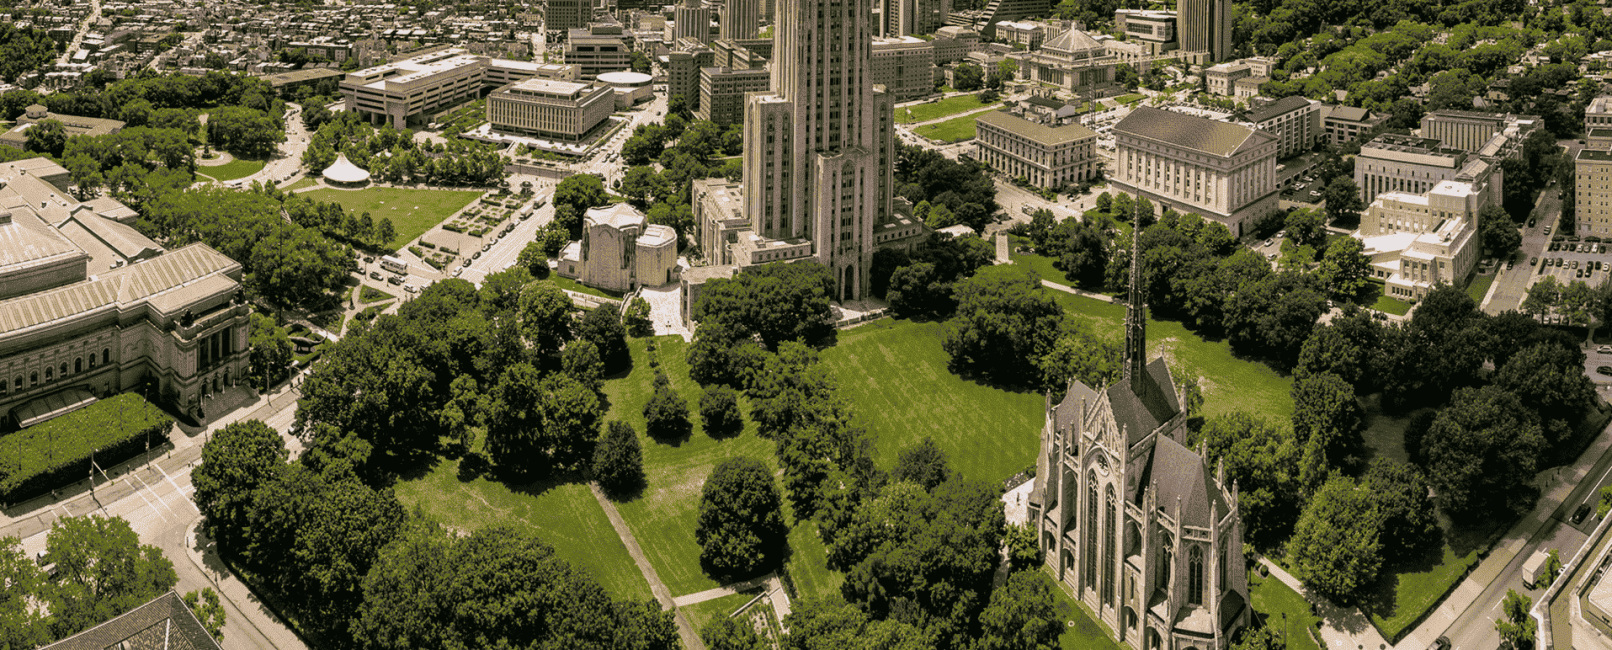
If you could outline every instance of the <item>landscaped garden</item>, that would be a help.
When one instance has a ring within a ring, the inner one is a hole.
[[[154,447],[167,443],[173,419],[136,393],[122,393],[34,426],[0,437],[0,457],[10,465],[6,472],[0,472],[0,502],[14,503],[88,477],[92,456],[99,466],[111,466],[147,450],[149,444]]]
[[[548,279],[561,288],[567,290],[603,298],[618,300],[622,299],[624,294],[618,292],[587,286],[573,279],[563,277],[555,273],[551,273]]]
[[[1284,631],[1288,650],[1321,650],[1307,630],[1317,630],[1321,620],[1314,612],[1309,602],[1291,588],[1274,577],[1261,577],[1257,571],[1250,570],[1247,575],[1252,608],[1257,614],[1265,618],[1267,626],[1277,626]]]
[[[903,124],[929,121],[964,112],[976,110],[1001,104],[999,102],[987,104],[981,101],[978,93],[953,96],[931,102],[896,108],[896,121]]]
[[[369,285],[361,285],[360,290],[359,301],[365,304],[379,302],[395,298],[394,295],[382,290],[373,287]]]
[[[300,195],[316,201],[328,201],[338,203],[346,210],[355,214],[370,213],[373,219],[389,218],[393,225],[395,235],[386,247],[395,251],[480,197],[482,192],[476,191],[427,190],[383,187],[372,187],[354,191],[322,189],[305,192]]]

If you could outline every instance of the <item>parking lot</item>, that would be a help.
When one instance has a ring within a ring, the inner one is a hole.
[[[1529,262],[1534,265],[1538,276],[1554,276],[1559,283],[1568,284],[1577,281],[1582,281],[1592,286],[1597,286],[1607,280],[1612,267],[1612,244],[1563,242],[1551,242],[1536,262],[1531,255]]]

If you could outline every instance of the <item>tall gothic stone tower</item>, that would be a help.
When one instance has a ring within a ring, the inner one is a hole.
[[[743,174],[745,211],[755,232],[769,239],[811,243],[812,257],[835,272],[840,300],[865,297],[874,244],[874,227],[890,218],[894,160],[893,99],[882,87],[873,85],[871,73],[872,46],[871,0],[780,0],[777,5],[770,93],[749,95],[745,105]]]

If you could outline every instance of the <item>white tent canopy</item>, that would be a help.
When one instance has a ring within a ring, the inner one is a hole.
[[[345,154],[339,154],[337,160],[329,167],[324,170],[322,175],[328,180],[340,183],[361,183],[369,180],[370,173],[349,161]]]

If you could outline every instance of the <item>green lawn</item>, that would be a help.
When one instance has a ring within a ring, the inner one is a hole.
[[[999,103],[986,104],[982,102],[977,94],[951,96],[932,102],[897,108],[895,109],[897,123],[910,123],[923,122],[999,104]]]
[[[1065,620],[1064,631],[1059,638],[1059,647],[1063,650],[1126,650],[1115,642],[1107,627],[1099,623],[1084,606],[1071,597],[1064,586],[1058,584],[1054,590],[1057,607]],[[1050,569],[1044,569],[1051,579]]]
[[[659,360],[674,389],[689,402],[694,426],[689,439],[670,444],[647,437],[642,410],[651,395],[654,370],[649,366],[648,339],[631,340],[633,367],[629,375],[606,380],[604,390],[611,407],[606,420],[624,420],[639,432],[647,485],[641,497],[619,505],[619,510],[663,582],[675,597],[722,586],[715,580],[706,576],[699,563],[700,550],[694,535],[702,485],[712,469],[724,459],[748,455],[776,468],[773,443],[759,437],[752,422],[737,436],[719,440],[706,436],[699,421],[697,407],[702,390],[689,378],[685,352],[687,345],[679,336],[654,338],[660,348]]]
[[[481,196],[481,191],[450,191],[373,187],[363,190],[351,191],[323,189],[302,193],[304,197],[320,201],[334,201],[355,214],[370,213],[373,219],[390,218],[396,234],[387,247],[392,250],[399,249]]]
[[[283,188],[283,191],[293,191],[304,188],[318,185],[319,181],[313,178],[308,177],[304,177]]]
[[[1481,304],[1494,280],[1497,276],[1493,274],[1479,274],[1473,278],[1467,289],[1468,295],[1472,298],[1475,303]]]
[[[600,297],[620,300],[624,294],[617,292],[586,286],[577,281],[570,278],[563,277],[556,273],[550,273],[548,279],[563,289]]]
[[[1266,617],[1266,625],[1281,626],[1287,631],[1287,649],[1292,650],[1321,650],[1310,635],[1303,630],[1307,627],[1313,629],[1320,624],[1320,618],[1314,614],[1309,603],[1299,594],[1276,578],[1263,578],[1255,571],[1250,571],[1248,575],[1249,589],[1253,610]]]
[[[976,116],[972,115],[965,115],[937,123],[918,127],[914,131],[917,135],[950,143],[972,139],[976,136],[977,130]]]
[[[222,182],[246,177],[261,171],[265,165],[265,161],[236,159],[224,165],[208,167],[197,167],[197,173],[205,175]]]
[[[648,585],[587,486],[579,482],[555,484],[509,485],[482,477],[463,481],[459,475],[459,460],[442,460],[422,478],[399,481],[396,487],[397,496],[409,508],[419,508],[435,520],[456,530],[469,531],[495,524],[508,525],[533,532],[556,549],[558,555],[580,569],[589,573],[615,597],[642,600],[652,597]]]
[[[1041,279],[1066,286],[1074,286],[1066,277],[1064,272],[1055,268],[1052,258],[1034,254],[1013,254],[1011,257],[1015,265],[1028,268],[1036,273]]]
[[[816,523],[809,520],[801,523],[792,529],[789,538],[792,554],[786,569],[794,584],[796,595],[799,599],[825,598],[838,595],[844,578],[842,573],[829,569],[826,565],[826,546],[818,535]]]
[[[992,482],[1003,480],[1033,464],[1043,420],[1044,397],[1036,393],[1013,393],[961,378],[947,369],[949,357],[940,347],[941,324],[885,319],[840,332],[838,344],[822,352],[822,361],[837,376],[840,394],[848,400],[874,440],[876,461],[883,467],[892,467],[900,450],[930,436],[948,455],[952,466],[970,478]]]
[[[1398,315],[1405,315],[1411,308],[1413,304],[1388,296],[1384,295],[1378,297],[1372,308],[1383,312]]]
[[[693,630],[698,634],[702,631],[706,624],[712,620],[729,617],[739,608],[748,603],[764,590],[759,587],[748,592],[730,595],[679,608],[688,619]]]
[[[1203,394],[1205,415],[1212,416],[1236,410],[1245,411],[1277,421],[1288,421],[1292,416],[1291,379],[1282,376],[1263,363],[1236,357],[1226,341],[1207,341],[1177,322],[1148,319],[1147,333],[1150,359],[1164,354],[1179,378],[1183,372],[1198,376]],[[1104,302],[1055,290],[1052,294],[1067,310],[1090,323],[1096,333],[1117,342],[1122,339],[1124,305]]]
[[[1444,544],[1439,564],[1428,566],[1424,563],[1394,571],[1385,567],[1362,608],[1370,617],[1372,622],[1387,639],[1396,640],[1412,626],[1449,591],[1455,587],[1480,560],[1478,548],[1458,556],[1449,545]]]
[[[1145,95],[1137,93],[1122,95],[1114,98],[1115,101],[1121,104],[1131,104],[1145,99]]]

